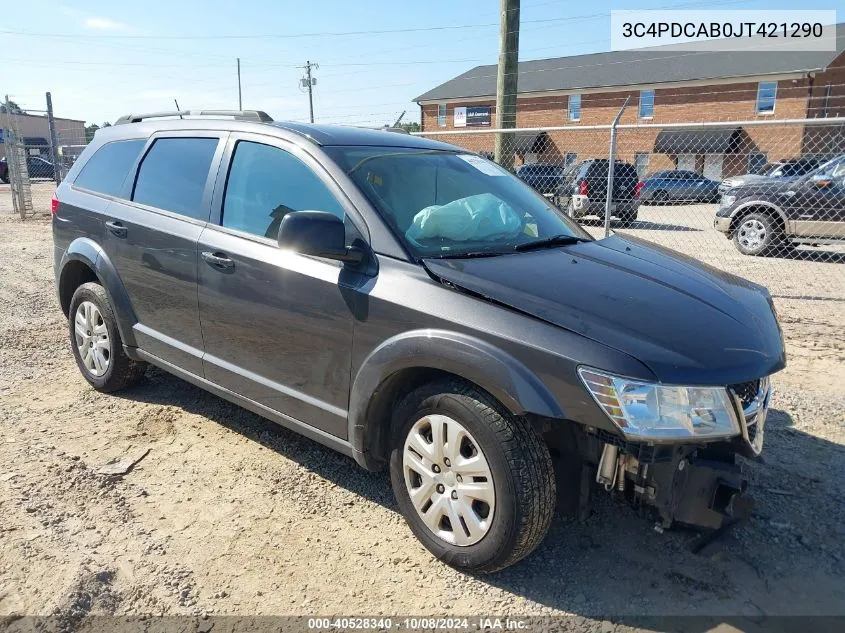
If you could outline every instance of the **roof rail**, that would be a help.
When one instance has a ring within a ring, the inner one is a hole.
[[[362,129],[370,129],[380,131],[386,131],[390,132],[406,134],[411,134],[407,130],[401,127],[381,126],[352,126],[354,127],[358,127]]]
[[[142,114],[130,114],[120,117],[115,123],[115,125],[140,122],[146,119],[167,117],[202,116],[215,117],[230,116],[238,120],[264,122],[268,123],[274,121],[266,112],[256,110],[185,110],[183,111],[166,111]]]

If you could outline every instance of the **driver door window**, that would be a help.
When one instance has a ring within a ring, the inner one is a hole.
[[[307,210],[330,212],[343,219],[344,211],[340,204],[308,166],[291,154],[279,148],[248,141],[240,141],[236,146],[227,182],[223,206],[222,226],[273,240],[277,239],[280,224],[285,215],[291,212]]]

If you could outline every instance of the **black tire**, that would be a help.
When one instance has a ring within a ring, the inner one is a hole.
[[[79,286],[73,294],[68,315],[69,334],[72,353],[83,376],[97,391],[109,393],[121,390],[132,385],[141,379],[146,369],[146,364],[129,358],[124,352],[122,341],[113,309],[104,288],[99,283],[89,282]],[[86,366],[77,344],[75,329],[75,320],[80,304],[87,301],[94,304],[99,311],[102,323],[107,330],[109,342],[108,359],[108,367],[101,376],[94,375]]]
[[[620,226],[624,228],[631,227],[637,219],[638,215],[637,210],[632,212],[625,213],[621,213],[618,217],[618,222]]]
[[[512,565],[529,554],[541,543],[549,528],[555,507],[556,487],[552,461],[547,447],[539,434],[526,420],[512,415],[487,394],[472,385],[456,379],[447,379],[422,386],[406,396],[395,410],[393,417],[393,445],[390,457],[391,482],[399,508],[414,534],[435,557],[447,564],[463,571],[479,573],[490,573]],[[495,507],[488,532],[475,544],[460,546],[447,542],[430,531],[411,502],[403,472],[403,453],[405,440],[414,424],[424,416],[433,414],[446,415],[457,421],[473,436],[490,467],[495,497]]]
[[[667,203],[669,199],[668,193],[663,190],[658,190],[653,193],[652,198],[652,204],[657,205],[662,205]]]
[[[0,183],[7,184],[11,183],[10,182],[10,180],[8,176],[0,176]]]
[[[781,231],[775,220],[768,214],[756,212],[751,212],[741,217],[737,222],[733,234],[733,239],[736,249],[745,255],[756,256],[771,254],[784,239]]]

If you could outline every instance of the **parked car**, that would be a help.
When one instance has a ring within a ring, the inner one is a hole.
[[[726,178],[719,186],[719,195],[723,194],[730,189],[759,182],[765,182],[771,179],[778,180],[792,180],[804,175],[816,169],[820,163],[818,159],[811,157],[802,158],[779,161],[769,166],[760,174],[748,174]]]
[[[54,168],[53,163],[39,156],[27,156],[27,167],[30,178],[35,179],[54,179]]]
[[[30,178],[43,178],[54,179],[54,168],[52,163],[45,159],[37,156],[27,156],[27,167]],[[0,160],[0,181],[6,183],[10,183],[9,166],[5,157]]]
[[[641,203],[662,204],[671,202],[676,204],[691,203],[703,203],[718,202],[719,198],[718,188],[719,183],[691,171],[679,170],[658,171],[644,178],[640,194]]]
[[[531,164],[523,164],[516,169],[516,175],[522,180],[542,194],[548,196],[554,195],[562,181],[564,169],[561,165],[542,163],[535,163]]]
[[[748,255],[772,254],[801,243],[815,245],[845,242],[845,159],[844,155],[826,163],[812,172],[796,179],[760,181],[729,190],[723,197],[714,221],[715,228],[734,240],[737,250]]]
[[[661,526],[684,525],[712,532],[747,517],[750,511],[739,456],[760,454],[770,394],[770,376],[785,366],[784,347],[768,291],[666,249],[617,235],[598,241],[505,169],[461,148],[414,136],[374,130],[278,122],[259,112],[215,113],[184,118],[133,114],[98,132],[56,191],[52,206],[56,285],[73,355],[82,375],[96,391],[114,392],[132,385],[150,364],[354,458],[366,470],[388,469],[398,507],[414,534],[436,557],[460,569],[486,573],[511,565],[530,553],[545,537],[554,513],[556,490],[582,508],[590,495],[589,478],[656,515]]]
[[[564,173],[562,183],[555,198],[557,205],[571,218],[576,220],[589,215],[604,217],[607,197],[609,163],[608,159],[592,159],[573,164]],[[639,180],[636,170],[633,165],[622,161],[615,161],[611,213],[624,227],[636,221],[640,201],[639,196],[643,184]]]

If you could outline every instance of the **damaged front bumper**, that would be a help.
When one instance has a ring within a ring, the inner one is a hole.
[[[748,386],[749,394],[735,388],[732,393],[741,432],[736,438],[699,445],[681,444],[656,444],[627,442],[617,436],[605,436],[598,465],[596,480],[608,489],[623,493],[637,506],[651,509],[656,513],[663,528],[679,525],[711,533],[741,523],[750,517],[754,501],[745,493],[749,483],[743,472],[740,457],[757,460],[762,450],[765,426],[772,390],[768,378]]]
[[[619,446],[605,442],[595,479],[607,489],[623,495],[637,507],[653,511],[657,516],[659,525],[664,529],[677,525],[709,532],[742,522],[750,516],[754,501],[746,494],[748,482],[737,459],[736,442],[728,442],[703,448],[686,446],[661,447],[626,444]]]

